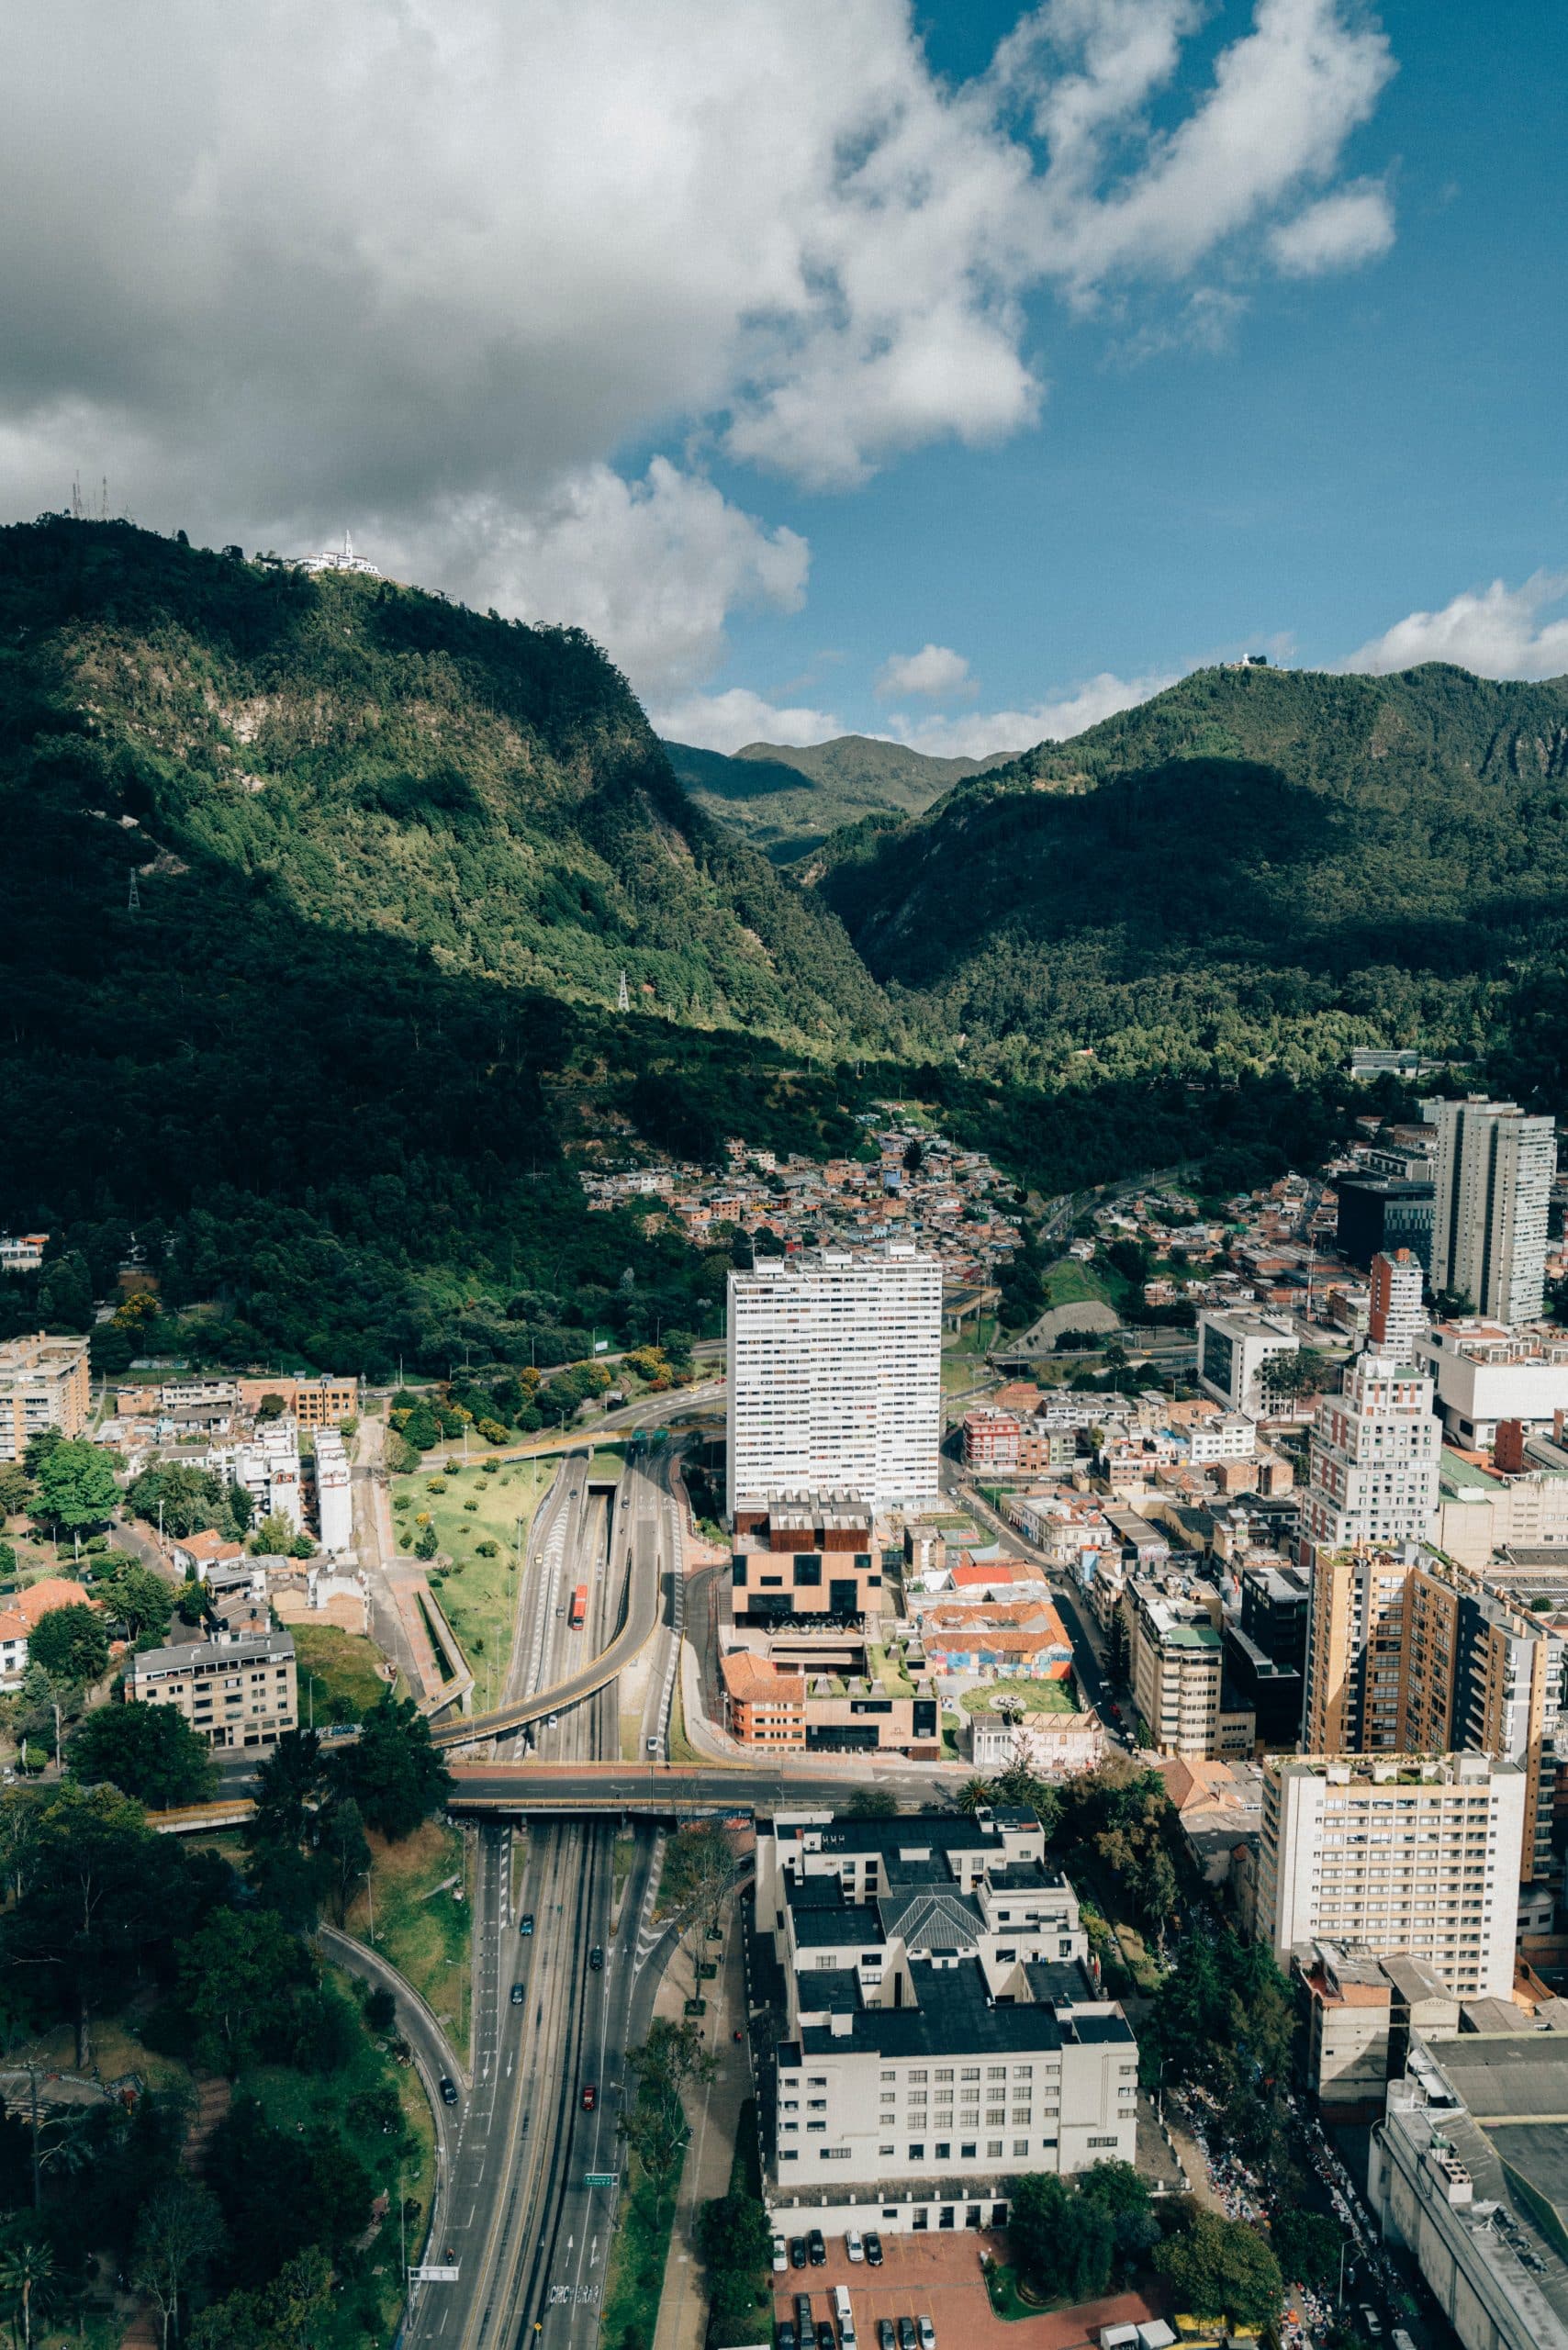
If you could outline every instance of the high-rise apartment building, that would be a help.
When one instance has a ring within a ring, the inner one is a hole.
[[[765,1508],[770,1495],[789,1490],[851,1489],[867,1498],[878,1513],[925,1505],[937,1494],[941,1431],[941,1266],[937,1257],[895,1243],[873,1254],[829,1249],[757,1263],[729,1277],[727,1418],[730,1509]]]
[[[1369,1350],[1347,1364],[1342,1393],[1321,1395],[1310,1445],[1308,1483],[1302,1499],[1300,1526],[1305,1561],[1311,1545],[1399,1544],[1428,1539],[1436,1515],[1441,1427],[1433,1409],[1433,1381],[1406,1361]]]
[[[1555,1169],[1554,1124],[1549,1116],[1525,1114],[1515,1103],[1475,1100],[1437,1102],[1438,1164],[1431,1275],[1432,1288],[1468,1297],[1474,1311],[1510,1326],[1535,1320],[1542,1315],[1549,1200]]]
[[[1459,1998],[1510,1998],[1514,1977],[1520,1857],[1526,1815],[1526,1777],[1518,1765],[1476,1752],[1436,1757],[1315,1755],[1268,1758],[1254,1922],[1287,1967],[1293,1951],[1319,1941],[1362,1944],[1375,1953],[1407,1953],[1426,1964]]]
[[[1371,1264],[1368,1350],[1406,1361],[1415,1361],[1417,1342],[1428,1327],[1423,1304],[1423,1270],[1419,1260],[1410,1249],[1401,1248],[1376,1253]]]
[[[1404,1743],[1403,1689],[1406,1589],[1419,1564],[1420,1551],[1414,1542],[1397,1550],[1363,1546],[1342,1549],[1319,1546],[1311,1553],[1311,1595],[1302,1740],[1306,1751],[1316,1753],[1398,1751]]]
[[[328,1553],[344,1552],[353,1547],[351,1472],[343,1440],[335,1428],[324,1428],[317,1433],[314,1441],[314,1467],[320,1547]]]
[[[1253,1751],[1256,1716],[1226,1685],[1220,1594],[1216,1586],[1183,1586],[1177,1577],[1130,1582],[1122,1597],[1129,1641],[1128,1676],[1137,1710],[1156,1751],[1163,1755],[1212,1758]]]
[[[1255,1419],[1266,1417],[1280,1408],[1284,1399],[1270,1384],[1269,1365],[1275,1358],[1297,1352],[1301,1341],[1293,1325],[1282,1317],[1251,1312],[1204,1310],[1198,1315],[1198,1379],[1204,1391],[1231,1409]]]
[[[31,1438],[50,1428],[59,1428],[67,1438],[76,1437],[86,1425],[90,1403],[88,1344],[84,1337],[50,1336],[41,1333],[0,1343],[0,1463],[20,1461]]]

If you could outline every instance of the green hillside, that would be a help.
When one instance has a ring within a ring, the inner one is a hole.
[[[845,1132],[822,1056],[890,1045],[901,1032],[829,911],[689,804],[625,683],[580,632],[507,625],[382,581],[252,565],[121,526],[55,520],[0,532],[0,962],[6,1014],[0,1038],[0,1228],[71,1227],[98,1278],[134,1224],[151,1230],[170,1299],[218,1304],[230,1347],[381,1364],[465,1348],[551,1360],[599,1321],[630,1333],[666,1314],[693,1327],[700,1259],[627,1219],[587,1218],[561,1144],[584,1090],[678,1147],[715,1144],[719,1112],[745,1085],[749,1131]],[[0,1303],[8,1317],[33,1310],[19,1283]],[[635,1011],[613,1011],[622,968]]]
[[[752,743],[732,756],[677,743],[665,744],[673,768],[696,803],[780,864],[808,856],[831,834],[875,813],[920,814],[953,786],[1002,763],[1002,759],[938,758],[877,738],[850,735],[803,747]]]
[[[1354,1041],[1420,1042],[1466,1058],[1523,1053],[1529,1069],[1554,1067],[1530,1039],[1568,944],[1568,680],[1498,685],[1434,665],[1383,679],[1247,669],[1201,671],[1148,703],[962,785],[924,819],[865,823],[829,845],[819,887],[882,982],[921,991],[944,1026],[967,1033],[981,1065],[1043,1079],[1129,1077],[1158,1069],[1204,1075],[1271,1066],[1302,1075],[1330,1067]]]

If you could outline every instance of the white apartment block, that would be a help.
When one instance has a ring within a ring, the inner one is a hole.
[[[1257,1422],[1240,1411],[1227,1411],[1210,1417],[1194,1420],[1186,1432],[1188,1460],[1196,1467],[1226,1460],[1254,1459],[1257,1449]]]
[[[1003,1808],[971,1819],[942,1811],[866,1822],[808,1813],[757,1823],[757,1931],[771,1934],[785,1986],[772,2121],[773,2164],[765,2188],[776,2226],[831,2230],[859,2224],[913,2231],[1004,2224],[1012,2181],[1024,2171],[1077,2171],[1103,2159],[1133,2160],[1136,2148],[1137,2046],[1121,2009],[1093,1988],[1076,1894],[1045,1857],[1045,1834],[1031,1812]]]
[[[290,1633],[245,1634],[148,1651],[134,1657],[129,1695],[133,1702],[173,1705],[213,1749],[225,1751],[274,1746],[283,1733],[297,1728],[297,1674],[294,1643]]]
[[[86,1426],[90,1404],[88,1341],[84,1337],[39,1333],[0,1342],[0,1463],[21,1461],[31,1438],[50,1428],[59,1428],[67,1438],[79,1436]]]
[[[1242,1311],[1202,1310],[1198,1315],[1198,1379],[1204,1391],[1233,1412],[1244,1414],[1254,1420],[1270,1416],[1284,1401],[1269,1386],[1268,1365],[1272,1358],[1299,1351],[1299,1337],[1291,1324],[1282,1317]]]
[[[297,1532],[303,1529],[304,1519],[297,1424],[287,1415],[258,1424],[254,1438],[235,1448],[233,1458],[233,1477],[251,1495],[258,1519],[271,1514],[287,1518]]]
[[[343,1440],[336,1429],[322,1429],[314,1437],[314,1463],[320,1548],[330,1553],[346,1551],[353,1547],[351,1472]]]
[[[1435,1382],[1437,1406],[1452,1438],[1467,1450],[1487,1450],[1494,1444],[1499,1420],[1518,1420],[1527,1429],[1551,1427],[1559,1413],[1568,1411],[1568,1333],[1513,1332],[1499,1322],[1470,1317],[1435,1325],[1417,1343],[1417,1361]]]
[[[1467,1295],[1474,1311],[1509,1326],[1534,1321],[1543,1313],[1548,1213],[1556,1160],[1554,1124],[1549,1116],[1525,1114],[1515,1103],[1473,1100],[1433,1103],[1438,1140],[1434,1232],[1430,1279],[1434,1292],[1446,1290]]]
[[[1304,1544],[1334,1547],[1399,1544],[1430,1539],[1438,1508],[1441,1424],[1433,1412],[1433,1381],[1412,1364],[1369,1351],[1352,1359],[1346,1369],[1343,1393],[1321,1395],[1310,1444],[1308,1483],[1302,1497],[1300,1526]]]
[[[1438,1758],[1406,1755],[1270,1757],[1264,1765],[1262,1832],[1257,1879],[1255,1927],[1287,1968],[1293,1948],[1318,1941],[1361,1943],[1376,1953],[1407,1953],[1427,1964],[1461,1999],[1512,1997],[1527,1775],[1516,1763],[1462,1752]]]
[[[893,1243],[872,1254],[830,1249],[758,1263],[729,1276],[727,1424],[730,1508],[764,1507],[772,1493],[847,1487],[863,1494],[877,1514],[924,1505],[936,1497],[941,1432],[942,1270],[937,1257]]]
[[[1406,1360],[1417,1360],[1417,1345],[1427,1330],[1428,1318],[1423,1303],[1424,1276],[1420,1261],[1411,1250],[1401,1248],[1377,1253],[1372,1261],[1369,1299],[1368,1329],[1372,1351]]]

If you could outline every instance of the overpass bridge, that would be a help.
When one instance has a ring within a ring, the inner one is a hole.
[[[841,1808],[869,1787],[907,1807],[946,1802],[970,1774],[959,1767],[902,1765],[847,1771],[779,1760],[758,1764],[537,1763],[469,1763],[454,1767],[449,1808],[456,1817],[676,1819],[809,1807]]]

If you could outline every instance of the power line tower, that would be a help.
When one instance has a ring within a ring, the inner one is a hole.
[[[129,874],[127,907],[128,912],[137,912],[140,911],[140,901],[137,872],[133,867]]]
[[[624,1013],[630,1011],[630,998],[626,971],[622,968],[620,973],[618,994],[618,1011]]]

